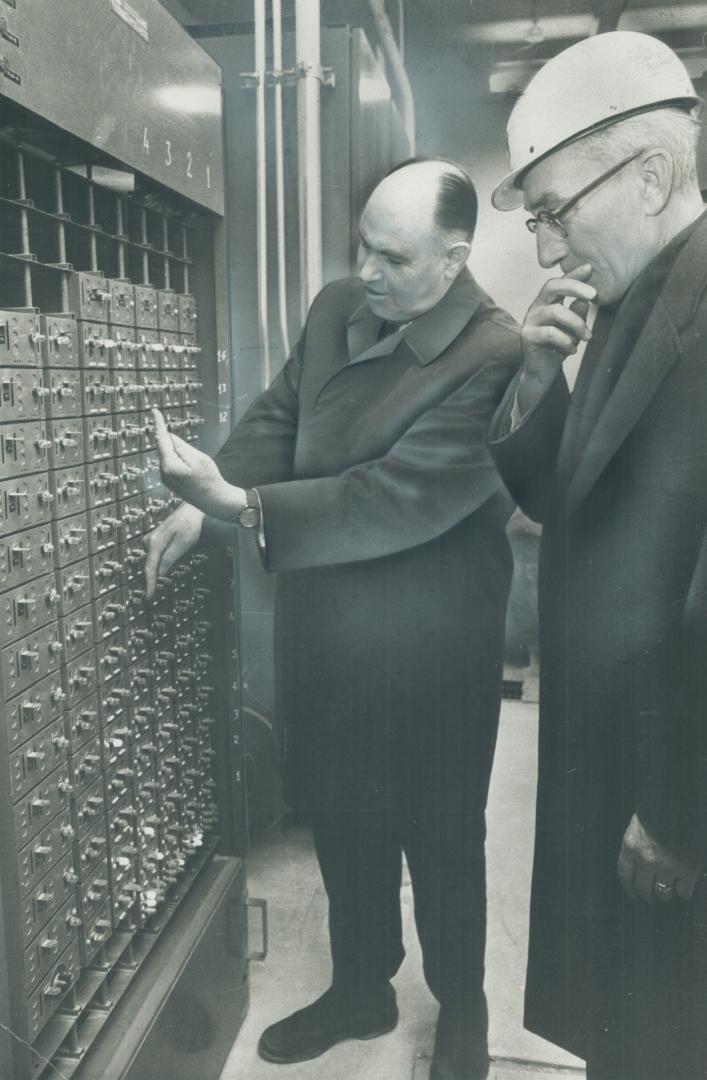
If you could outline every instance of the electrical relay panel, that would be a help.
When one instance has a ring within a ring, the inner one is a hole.
[[[170,430],[198,445],[204,423],[202,349],[196,300],[189,290],[191,220],[100,190],[90,180],[9,145],[0,145],[5,181],[0,211],[0,312],[0,697],[4,721],[0,735],[2,892],[10,999],[3,1025],[13,1033],[13,1080],[74,1075],[100,1023],[104,1021],[204,864],[218,848],[223,812],[218,792],[218,728],[230,724],[217,683],[238,689],[236,645],[223,645],[234,622],[226,604],[215,625],[211,554],[195,550],[159,582],[154,601],[145,599],[144,537],[167,517],[178,502],[161,483],[151,407],[162,408]]]

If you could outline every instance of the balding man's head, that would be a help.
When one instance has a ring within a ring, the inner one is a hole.
[[[398,174],[415,182],[431,183],[436,189],[436,204],[434,210],[434,221],[442,233],[471,242],[475,231],[478,211],[478,199],[474,185],[467,173],[456,163],[447,159],[421,156],[404,161],[393,168],[382,183]]]
[[[366,288],[367,302],[374,313],[392,321],[404,322],[416,317],[433,307],[443,297],[467,259],[476,220],[476,195],[470,179],[460,167],[443,159],[418,158],[402,163],[384,178],[373,191],[362,214],[360,230],[359,273]]]

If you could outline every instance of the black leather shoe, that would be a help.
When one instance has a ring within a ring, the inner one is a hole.
[[[270,1063],[288,1064],[311,1059],[319,1056],[339,1042],[348,1039],[371,1039],[389,1032],[395,1028],[398,1018],[395,991],[389,983],[376,988],[363,1000],[359,997],[353,1001],[350,994],[331,988],[313,1003],[267,1028],[261,1036],[258,1046],[259,1056]]]
[[[477,1008],[463,1011],[441,1007],[437,1025],[433,1058],[428,1080],[487,1080],[490,1065],[488,1053],[487,1034],[488,1021],[485,1000]]]

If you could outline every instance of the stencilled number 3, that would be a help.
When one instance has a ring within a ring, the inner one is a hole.
[[[171,140],[165,140],[166,148],[166,156],[165,163],[167,166],[171,166],[172,162]]]

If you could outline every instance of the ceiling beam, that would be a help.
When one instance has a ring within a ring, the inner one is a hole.
[[[531,79],[547,61],[546,57],[497,62],[492,68],[489,78],[489,88],[492,93],[519,95],[523,91]],[[698,82],[707,74],[707,59],[701,47],[679,48],[677,52],[693,82]]]
[[[447,39],[470,44],[500,44],[521,45],[541,40],[576,39],[591,36],[597,32],[603,14],[608,23],[614,9],[622,7],[612,29],[637,30],[649,33],[693,29],[702,31],[707,23],[707,3],[683,3],[673,6],[628,7],[617,0],[598,0],[594,11],[573,15],[543,15],[535,20],[531,18],[470,22],[465,25],[453,25],[443,32]]]

